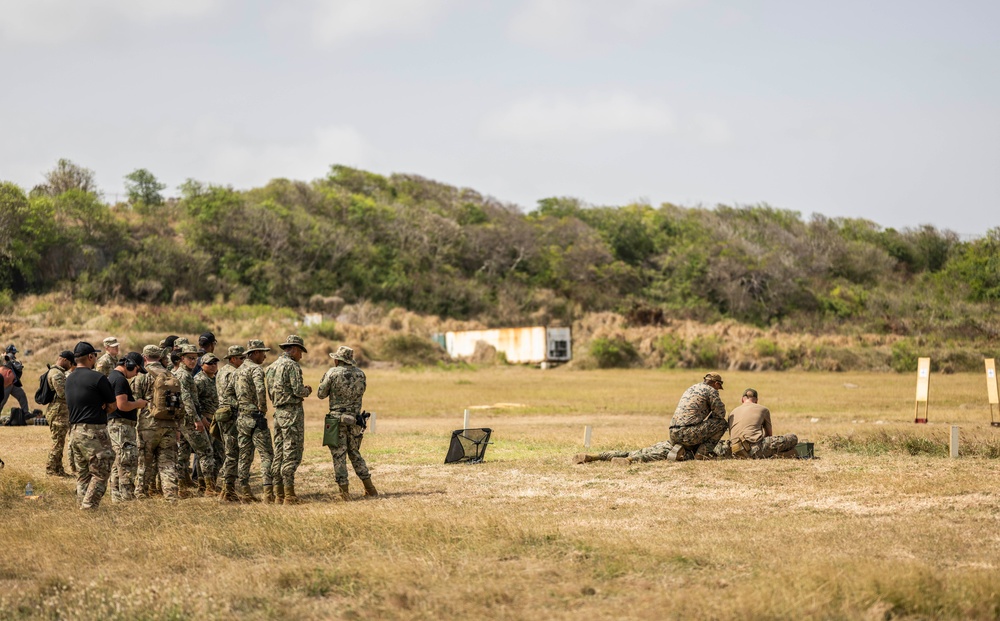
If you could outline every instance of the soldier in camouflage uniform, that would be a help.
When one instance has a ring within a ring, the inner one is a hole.
[[[302,460],[304,440],[304,418],[303,399],[311,395],[312,387],[303,385],[302,371],[299,362],[306,351],[302,338],[291,334],[282,345],[283,355],[269,367],[266,374],[268,391],[275,408],[274,419],[275,424],[274,439],[275,454],[272,469],[275,496],[279,503],[290,505],[300,502],[295,493],[294,481],[295,473]],[[265,503],[271,493],[265,486]]]
[[[50,368],[47,374],[46,381],[56,396],[47,407],[45,416],[49,424],[53,445],[48,457],[46,473],[53,476],[69,476],[63,467],[63,456],[67,434],[69,429],[69,413],[65,396],[65,387],[66,373],[74,366],[73,353],[67,350],[60,353],[55,365]]]
[[[115,337],[108,337],[103,340],[105,352],[99,359],[96,365],[95,369],[107,377],[111,371],[118,365],[118,357],[120,349],[120,344]]]
[[[730,442],[732,455],[737,458],[763,459],[776,456],[798,458],[794,449],[798,442],[796,434],[773,436],[770,409],[758,404],[758,392],[749,387],[741,397],[741,404],[731,412],[728,421],[730,432]]]
[[[246,349],[247,358],[238,370],[234,381],[238,410],[236,423],[239,454],[237,475],[238,479],[237,495],[243,502],[256,502],[260,500],[252,494],[249,483],[250,472],[255,450],[260,453],[262,480],[265,489],[272,485],[272,467],[273,453],[271,436],[267,426],[267,400],[264,371],[261,366],[270,350],[261,340],[250,340]]]
[[[192,373],[198,359],[197,349],[193,345],[185,344],[179,348],[180,359],[179,363],[172,373],[179,380],[181,387],[181,399],[185,413],[180,425],[181,435],[195,453],[200,470],[206,481],[206,491],[214,494],[218,492],[215,476],[214,457],[206,423],[198,410],[195,381]],[[183,470],[179,473],[184,477],[179,480],[181,490],[195,486],[186,468],[187,464],[178,464]]]
[[[371,480],[371,476],[365,461],[360,453],[360,446],[363,439],[364,428],[357,424],[357,415],[361,413],[363,396],[366,390],[366,378],[364,372],[355,365],[352,348],[340,346],[335,354],[329,354],[334,360],[334,366],[328,370],[322,379],[317,392],[319,399],[329,398],[329,413],[340,416],[340,446],[330,448],[335,470],[335,475],[343,500],[350,501],[346,458],[350,458],[353,469],[364,485],[366,497],[374,497],[379,495]]]
[[[206,427],[206,433],[212,449],[212,457],[213,473],[217,473],[221,463],[223,449],[221,440],[217,442],[212,433],[212,420],[218,407],[218,398],[215,380],[218,358],[211,354],[206,354],[205,359],[211,361],[203,366],[202,371],[194,375],[195,393],[197,410]],[[183,436],[178,443],[178,465],[183,468],[190,464],[191,445]],[[203,473],[198,476],[197,484],[199,491],[205,495],[215,495],[207,490],[206,478]]]
[[[199,363],[212,381],[200,379],[201,372],[195,374],[196,385],[199,397],[199,409],[210,423],[209,430],[209,435],[212,440],[212,445],[215,464],[215,470],[217,479],[225,458],[224,444],[221,433],[214,420],[215,414],[219,407],[218,376],[220,358],[210,351],[199,357]]]
[[[150,406],[140,410],[138,418],[139,447],[141,455],[136,484],[136,498],[147,499],[154,485],[154,480],[158,474],[162,484],[163,497],[170,502],[175,502],[178,497],[176,466],[177,434],[178,422],[174,420],[157,419],[152,416]],[[134,378],[132,384],[134,397],[152,403],[154,382],[157,376],[169,372],[160,362],[164,350],[156,345],[148,345],[143,348],[143,356],[147,373]]]
[[[81,510],[96,510],[105,492],[107,482],[115,455],[107,429],[107,412],[115,407],[115,394],[108,379],[94,370],[98,351],[89,343],[80,341],[73,351],[75,367],[65,383],[66,400],[70,415],[71,433],[71,452],[77,460],[79,471],[77,479],[77,497]]]
[[[220,407],[213,419],[221,434],[224,447],[224,460],[217,476],[223,486],[219,496],[220,502],[233,502],[240,501],[235,491],[239,453],[236,425],[236,418],[238,409],[235,388],[235,374],[244,361],[246,348],[237,345],[229,347],[227,353],[227,364],[216,374],[216,384]]]
[[[670,424],[670,441],[676,445],[668,455],[668,459],[680,461],[686,458],[688,453],[692,453],[695,459],[710,459],[716,456],[714,450],[716,445],[728,429],[725,406],[720,397],[718,391],[723,389],[723,381],[720,375],[716,373],[705,374],[704,381],[687,389],[680,399]]]
[[[597,461],[610,461],[616,464],[625,464],[640,463],[667,460],[675,445],[671,441],[666,440],[645,448],[633,451],[608,451],[593,455],[581,453],[576,455],[573,460],[576,464],[587,463]]]

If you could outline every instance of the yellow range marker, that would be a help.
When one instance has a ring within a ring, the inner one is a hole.
[[[1000,427],[1000,423],[994,415],[994,409],[996,405],[999,412],[1000,410],[1000,398],[998,398],[998,386],[996,372],[996,364],[995,359],[990,358],[984,360],[985,365],[988,399],[991,415],[991,425],[995,427]]]
[[[928,423],[928,394],[929,390],[930,358],[918,358],[917,381],[915,411],[915,423]],[[920,408],[921,402],[923,405],[923,417],[920,416]]]

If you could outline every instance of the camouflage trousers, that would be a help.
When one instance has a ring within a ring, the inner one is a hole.
[[[68,418],[61,417],[49,419],[49,425],[52,442],[52,447],[49,454],[46,469],[47,474],[61,474],[65,473],[63,466],[63,455],[69,430],[69,423]]]
[[[223,422],[216,422],[214,423],[218,428],[222,437],[223,447],[223,461],[218,473],[218,478],[223,480],[231,484],[235,484],[237,477],[237,469],[239,453],[236,424],[235,419]]]
[[[262,480],[263,485],[272,485],[272,470],[273,452],[271,436],[269,429],[257,429],[257,419],[252,416],[240,413],[236,421],[238,450],[238,458],[237,477],[240,484],[249,484],[250,470],[254,457],[255,450],[260,453]]]
[[[287,486],[293,486],[296,471],[302,461],[304,442],[304,412],[302,404],[291,406],[284,406],[276,409],[274,415],[274,460],[272,466],[272,478],[275,483],[282,483]]]
[[[364,435],[353,435],[351,426],[341,426],[341,441],[338,447],[329,447],[332,456],[335,473],[335,478],[338,485],[347,485],[349,475],[346,460],[350,459],[354,471],[359,479],[365,480],[371,477],[365,461],[360,453],[360,446]]]
[[[695,425],[670,429],[670,441],[704,454],[711,453],[721,438],[728,430],[728,421],[712,416],[710,416],[703,421]]]
[[[190,474],[190,457],[192,452],[196,455],[197,463],[201,477],[214,477],[216,472],[215,467],[215,461],[212,443],[207,431],[199,431],[195,428],[193,423],[182,422],[180,426],[181,437],[178,443],[177,454],[178,476],[185,478]]]
[[[120,419],[111,419],[108,424],[108,431],[115,454],[115,458],[110,473],[109,485],[113,501],[129,501],[134,500],[135,480],[139,460],[138,439],[135,423],[131,421],[124,421]]]
[[[77,480],[77,497],[81,509],[97,509],[104,494],[111,466],[115,456],[106,425],[88,424],[77,424],[72,426],[71,451],[75,456],[79,469]]]
[[[137,488],[145,496],[153,486],[155,477],[159,474],[162,484],[164,498],[168,500],[177,500],[177,487],[176,459],[177,443],[177,427],[171,424],[144,429],[139,432],[142,458],[138,471]]]
[[[31,411],[29,407],[26,394],[22,387],[11,384],[11,385],[4,388],[2,400],[0,400],[0,411],[1,413],[7,402],[9,397],[13,396],[21,410],[27,415],[30,415]]]
[[[603,452],[598,455],[598,460],[608,461],[616,457],[626,457],[635,463],[639,463],[666,460],[669,453],[675,444],[667,440],[642,449],[629,452],[627,451],[611,451]]]
[[[783,452],[793,450],[798,443],[797,436],[793,434],[767,437],[759,441],[755,442],[742,441],[746,453],[740,453],[734,452],[735,457],[748,457],[752,459],[763,459],[772,457]],[[735,449],[737,441],[731,441],[732,445]]]
[[[221,430],[216,423],[209,424],[208,435],[212,445],[214,469],[214,472],[218,478],[225,460],[225,445]]]

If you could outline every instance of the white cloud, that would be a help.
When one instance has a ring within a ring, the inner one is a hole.
[[[343,45],[361,39],[425,32],[432,28],[456,0],[310,0],[309,2],[283,3],[273,9],[270,19],[278,30],[288,33],[308,32],[315,44],[322,46]]]
[[[513,39],[524,44],[556,50],[585,47],[602,47],[608,43],[650,35],[663,28],[676,10],[689,2],[683,0],[528,0],[515,12],[508,26],[508,32]]]
[[[166,2],[158,0],[0,0],[0,44],[30,43],[46,43],[51,44],[82,40],[90,40],[133,23],[148,24],[158,20],[180,20],[203,16],[217,10],[225,0],[173,0]]]
[[[614,93],[607,95],[594,95],[578,100],[561,96],[555,97],[534,96],[515,102],[507,108],[487,117],[481,127],[481,133],[488,138],[521,142],[540,142],[555,140],[580,142],[602,137],[631,133],[667,133],[673,130],[672,114],[664,104],[656,101],[645,101],[629,93]]]
[[[348,126],[326,126],[318,129],[298,143],[286,144],[245,142],[238,136],[232,136],[226,141],[208,148],[203,167],[207,180],[244,187],[260,186],[272,179],[282,177],[298,180],[310,180],[325,175],[332,164],[342,164],[363,168],[374,163],[376,152],[358,130]]]
[[[729,124],[725,119],[706,113],[699,113],[694,116],[693,123],[696,135],[702,142],[710,144],[724,144],[729,142],[732,138],[732,133]]]

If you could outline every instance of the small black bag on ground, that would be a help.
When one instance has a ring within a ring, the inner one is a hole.
[[[479,428],[475,429],[465,429],[453,431],[448,452],[444,463],[454,463],[458,462],[479,463],[483,461],[485,453],[492,431],[488,428]]]

